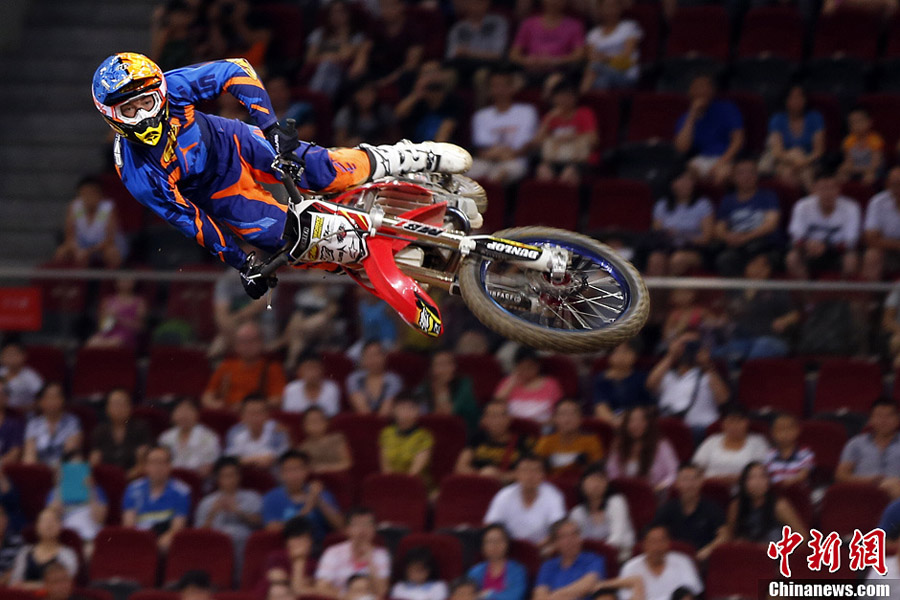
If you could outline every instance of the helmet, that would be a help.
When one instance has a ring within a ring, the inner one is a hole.
[[[127,139],[152,146],[156,145],[162,137],[163,122],[168,113],[165,76],[159,66],[145,56],[137,53],[127,52],[110,56],[99,66],[94,75],[92,85],[92,93],[94,104],[112,128]],[[146,102],[129,105],[123,112],[123,106],[139,98],[145,98]]]

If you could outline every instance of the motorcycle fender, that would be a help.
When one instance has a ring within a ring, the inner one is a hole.
[[[394,259],[391,239],[375,237],[369,240],[369,254],[361,263],[372,285],[371,292],[385,301],[412,327],[431,337],[439,337],[442,332],[442,320],[440,312],[436,304],[417,282],[400,271]]]

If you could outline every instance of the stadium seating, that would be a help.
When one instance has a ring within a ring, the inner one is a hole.
[[[258,530],[253,532],[248,539],[244,549],[243,562],[241,570],[241,589],[246,591],[254,588],[264,574],[265,563],[269,554],[283,548],[284,540],[279,532],[267,530]]]
[[[819,370],[813,406],[815,413],[841,413],[846,412],[867,413],[872,403],[883,394],[882,374],[880,366],[876,363],[853,360],[831,359],[823,362]]]
[[[680,463],[689,462],[694,452],[694,443],[693,436],[690,430],[684,422],[676,418],[668,417],[664,417],[659,419],[658,425],[663,437],[667,439],[672,445],[677,455]]]
[[[420,477],[407,475],[374,473],[368,476],[362,482],[360,499],[363,505],[368,507],[373,511],[380,526],[403,526],[414,532],[421,532],[425,529],[428,506],[427,490]]]
[[[819,522],[819,529],[826,532],[836,531],[842,536],[852,535],[854,528],[866,532],[877,527],[880,517],[889,501],[887,493],[872,484],[852,482],[836,482],[827,488],[820,507]]]
[[[819,420],[805,420],[801,426],[801,431],[798,442],[802,446],[807,446],[814,452],[816,460],[815,476],[818,481],[830,482],[834,476],[834,472],[838,464],[841,452],[847,440],[847,432],[843,425],[835,421]]]
[[[705,582],[705,593],[708,598],[720,598],[733,597],[756,598],[758,591],[758,581],[763,580],[771,580],[777,576],[777,563],[767,557],[765,546],[746,542],[726,542],[715,547],[709,557]]]
[[[471,377],[476,400],[482,405],[489,401],[504,375],[502,367],[494,355],[456,355],[457,369],[460,375]]]
[[[592,552],[603,557],[606,569],[606,577],[610,578],[618,576],[620,566],[618,557],[619,553],[618,549],[606,543],[596,540],[585,539],[583,542],[583,551]]]
[[[45,381],[54,382],[66,383],[68,378],[65,352],[61,348],[54,346],[37,346],[33,345],[28,347],[27,352],[27,362],[29,366],[37,371]]]
[[[96,582],[117,580],[134,582],[143,587],[153,587],[156,582],[156,572],[158,561],[157,549],[155,537],[151,532],[119,527],[106,527],[98,533],[90,563],[89,574],[91,581]]]
[[[656,510],[656,495],[645,479],[630,477],[619,477],[610,482],[617,490],[624,495],[628,503],[630,516],[634,527],[636,531],[643,531],[652,520]]]
[[[347,413],[342,413],[333,418],[331,422],[331,428],[342,433],[350,446],[353,462],[352,472],[355,479],[360,482],[365,476],[380,471],[380,453],[378,447],[378,437],[381,430],[390,423],[386,418],[375,415],[367,415]]]
[[[434,557],[436,562],[440,578],[445,581],[451,581],[463,574],[462,546],[457,538],[451,535],[436,533],[412,533],[402,538],[395,553],[398,559],[395,565],[395,578],[403,577],[401,569],[404,563],[405,556],[410,549],[418,547],[425,547],[429,549]]]
[[[121,517],[122,511],[121,507],[123,495],[127,485],[127,476],[123,469],[114,465],[109,465],[99,464],[92,467],[92,475],[97,486],[102,489],[108,500],[107,511],[106,525],[112,526],[121,522]]]
[[[529,179],[522,182],[519,186],[513,222],[514,226],[540,225],[571,230],[576,230],[578,225],[579,203],[579,191],[576,186],[564,185],[554,181],[541,181],[534,179]],[[553,210],[548,210],[548,201],[551,197],[553,202]]]
[[[187,572],[193,570],[202,570],[207,572],[213,585],[219,589],[227,589],[231,587],[234,573],[234,550],[231,538],[226,534],[209,529],[185,529],[175,533],[166,558],[166,565],[163,584],[174,584]]]
[[[805,378],[802,363],[789,359],[759,359],[747,361],[742,367],[739,379],[737,400],[749,410],[761,412],[786,412],[801,418],[805,412]]]
[[[484,477],[476,475],[457,475],[446,476],[441,483],[439,493],[436,499],[434,509],[434,530],[453,529],[463,527],[478,528],[482,526],[484,516],[493,497],[501,488],[500,482],[494,478]]]
[[[159,399],[183,396],[199,398],[206,386],[211,374],[206,354],[201,350],[177,347],[168,347],[154,346],[150,352],[145,395],[147,399]]]
[[[876,58],[879,35],[872,33],[880,31],[880,25],[878,19],[875,15],[861,11],[842,10],[829,14],[823,14],[817,22],[813,41],[812,58],[829,58],[837,55],[847,56],[870,61]]]
[[[388,353],[387,360],[387,370],[391,371],[399,375],[402,379],[407,389],[412,390],[416,388],[423,380],[429,371],[429,361],[427,357],[420,353],[401,351]]]
[[[84,347],[77,352],[74,366],[71,393],[74,398],[95,398],[104,395],[117,388],[123,388],[132,393],[136,390],[137,380],[136,357],[134,351],[126,348],[96,348]]]
[[[585,231],[590,233],[610,230],[639,233],[649,231],[652,219],[653,199],[651,187],[642,181],[627,179],[605,179],[597,182],[592,188]]]
[[[453,473],[456,463],[456,459],[466,445],[467,437],[465,422],[459,417],[454,415],[426,414],[420,418],[420,424],[432,434],[434,441],[431,460],[430,471],[436,483],[440,483],[445,477]]]
[[[802,60],[804,35],[802,18],[792,6],[776,6],[774,7],[759,7],[751,9],[743,18],[739,41],[737,45],[737,56],[741,58],[776,57],[793,61]]]
[[[670,29],[666,49],[666,57],[673,57],[695,55],[702,55],[718,59],[724,62],[728,60],[729,50],[729,33],[730,29],[725,11],[721,6],[695,6],[689,7],[683,6],[678,8],[670,21]]]
[[[676,124],[680,116],[686,113],[689,107],[687,97],[682,94],[668,93],[636,92],[632,99],[630,115],[628,123],[626,141],[631,142],[669,141],[674,137],[676,130]]]
[[[54,472],[48,467],[41,464],[10,464],[4,466],[4,473],[18,490],[21,504],[25,517],[30,521],[34,521],[45,505],[49,493],[54,486]]]

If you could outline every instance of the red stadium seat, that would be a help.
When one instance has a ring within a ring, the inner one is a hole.
[[[241,487],[247,489],[252,490],[262,495],[279,485],[278,481],[270,470],[260,468],[244,464],[241,468]]]
[[[165,315],[167,319],[178,319],[189,324],[197,341],[208,342],[215,336],[217,329],[213,314],[213,296],[214,284],[210,282],[190,282],[181,281],[173,283],[169,286],[167,303]],[[200,266],[189,266],[183,270],[208,273],[212,271],[207,265]],[[218,268],[214,272],[219,273]]]
[[[828,15],[823,14],[819,19],[816,25],[812,53],[812,58],[828,58],[837,55],[853,57],[865,60],[872,60],[876,58],[880,27],[879,17],[865,11],[840,10]]]
[[[859,205],[861,210],[864,210],[872,196],[874,196],[877,190],[874,186],[858,181],[849,180],[841,184],[841,194],[847,196],[851,199],[856,201]]]
[[[65,385],[67,378],[66,358],[63,349],[55,346],[28,346],[26,350],[27,354],[27,365],[37,371],[46,382],[59,382]]]
[[[272,418],[276,420],[288,433],[291,440],[294,445],[298,445],[302,444],[305,438],[305,433],[303,429],[303,425],[304,413],[277,410],[272,412]]]
[[[636,21],[640,27],[643,33],[640,43],[640,63],[646,64],[655,62],[659,57],[662,20],[662,12],[659,5],[655,3],[633,3],[623,14],[624,18]]]
[[[541,364],[544,375],[550,376],[556,378],[563,390],[566,398],[578,399],[579,383],[579,378],[578,367],[574,360],[570,357],[565,355],[558,354],[545,356],[541,358]]]
[[[820,507],[819,522],[820,530],[827,532],[836,531],[842,536],[851,535],[855,528],[865,532],[877,527],[881,516],[890,499],[887,493],[872,484],[852,482],[836,482],[828,487]]]
[[[116,388],[123,388],[132,393],[136,390],[137,376],[136,357],[133,350],[126,348],[96,348],[84,347],[78,351],[74,368],[71,393],[74,398],[87,398],[103,395]]]
[[[420,424],[431,433],[434,439],[430,469],[435,482],[439,484],[447,476],[453,473],[459,455],[466,445],[467,435],[465,423],[459,416],[449,415],[427,414],[420,417]]]
[[[211,375],[209,363],[203,350],[192,349],[177,347],[167,347],[155,346],[150,351],[145,398],[155,399],[182,396],[199,398],[203,392]]]
[[[760,182],[760,188],[771,190],[778,198],[781,216],[781,222],[785,223],[789,223],[794,205],[805,195],[802,188],[788,185],[778,179],[765,179]]]
[[[652,221],[653,195],[650,186],[642,181],[626,179],[601,179],[592,186],[586,229],[587,233],[610,229],[641,233],[649,231]]]
[[[570,473],[565,473],[557,475],[550,475],[547,481],[559,490],[563,494],[567,509],[570,510],[576,506],[580,500],[579,481],[579,477]]]
[[[321,481],[326,490],[330,492],[337,502],[342,511],[346,511],[352,508],[355,498],[355,488],[354,481],[349,471],[335,471],[314,474],[313,478]]]
[[[656,511],[656,498],[652,488],[644,479],[631,477],[621,477],[611,481],[617,490],[624,495],[627,501],[633,526],[636,531],[643,531],[652,520]]]
[[[540,181],[533,179],[529,179],[522,182],[519,187],[514,219],[514,226],[540,225],[571,230],[577,230],[579,216],[579,200],[578,187],[562,184],[556,181]]]
[[[428,374],[429,370],[429,361],[428,357],[420,353],[401,351],[395,351],[387,355],[387,369],[394,372],[402,378],[407,391],[412,391],[421,383]]]
[[[22,508],[27,520],[33,522],[46,505],[46,500],[55,483],[54,473],[52,469],[42,464],[10,464],[3,467],[4,472],[18,491]]]
[[[720,6],[695,6],[691,7],[679,7],[670,20],[670,30],[666,48],[666,57],[674,57],[700,55],[717,59],[721,61],[727,61],[729,57],[729,36],[730,26],[724,9]]]
[[[193,511],[198,505],[203,496],[204,482],[202,477],[195,471],[189,469],[179,468],[173,468],[171,472],[171,478],[179,480],[189,487],[191,492],[191,510]]]
[[[805,377],[803,366],[799,361],[788,359],[758,359],[745,362],[741,371],[738,387],[738,401],[749,410],[763,412],[786,412],[801,418],[804,414],[805,394]]]
[[[830,359],[823,362],[819,371],[813,408],[815,413],[840,413],[844,412],[867,413],[872,403],[882,395],[883,387],[881,366],[876,363],[856,360]]]
[[[441,483],[439,492],[434,507],[434,526],[435,530],[465,527],[470,528],[480,528],[492,498],[501,488],[500,482],[494,478],[484,477],[476,475],[448,475]]]
[[[694,452],[694,443],[692,433],[685,423],[680,419],[672,417],[662,417],[658,422],[661,433],[672,445],[677,455],[680,463],[689,462]]]
[[[180,596],[178,592],[172,591],[152,589],[137,590],[129,596],[127,600],[179,600]]]
[[[638,92],[633,96],[627,131],[626,142],[662,141],[669,142],[674,138],[676,125],[680,116],[686,113],[689,107],[688,99],[685,95],[672,93]]]
[[[30,591],[12,588],[0,587],[0,597],[4,600],[37,600],[36,594]]]
[[[535,443],[542,433],[542,428],[541,424],[534,420],[515,417],[511,419],[510,425],[510,429],[512,432],[530,439]]]
[[[185,529],[175,533],[166,560],[166,565],[163,583],[168,584],[176,583],[189,570],[203,570],[209,574],[212,585],[219,589],[227,589],[231,587],[234,570],[234,550],[231,538],[226,534],[209,529]]]
[[[529,576],[529,580],[533,581],[537,575],[543,561],[540,551],[536,545],[526,540],[511,540],[509,550],[509,557],[518,562],[524,566]]]
[[[407,475],[374,473],[366,477],[362,484],[361,495],[361,504],[373,510],[379,525],[401,526],[409,528],[412,532],[420,532],[424,530],[428,507],[427,491],[421,477]]]
[[[354,371],[355,367],[353,361],[343,353],[337,352],[322,352],[324,372],[326,377],[335,381],[340,385],[342,389],[348,376]]]
[[[332,102],[328,95],[306,87],[296,87],[291,90],[292,98],[296,101],[308,102],[312,107],[315,117],[316,135],[318,139],[322,140],[321,145],[330,145],[333,137],[333,115]]]
[[[701,495],[706,498],[716,503],[723,511],[727,511],[732,497],[731,488],[731,484],[720,479],[714,478],[704,480],[701,489]]]
[[[259,530],[253,532],[249,538],[244,550],[240,587],[241,590],[253,590],[264,574],[265,564],[270,553],[284,548],[284,541],[279,531]]]
[[[800,435],[798,440],[799,446],[807,446],[815,453],[815,471],[819,474],[818,479],[829,482],[833,479],[834,473],[839,461],[841,452],[847,440],[847,433],[845,427],[838,422],[823,420],[807,420],[802,422]]]
[[[606,570],[606,578],[613,578],[618,575],[620,566],[618,558],[619,550],[608,544],[598,540],[583,539],[583,551],[592,552],[604,558]]]
[[[758,154],[762,152],[765,146],[768,128],[768,112],[763,97],[757,93],[746,91],[731,91],[721,94],[721,98],[733,102],[738,108],[743,118],[745,137],[745,149],[753,153]]]
[[[476,399],[482,405],[489,401],[504,375],[503,369],[498,360],[492,355],[456,355],[457,369],[460,374],[471,378]]]
[[[709,558],[706,579],[706,597],[711,599],[729,597],[758,598],[758,584],[760,580],[773,580],[777,575],[777,562],[770,559],[766,553],[766,546],[742,541],[722,543],[714,549]]]
[[[156,540],[152,532],[119,527],[107,527],[100,531],[95,540],[94,551],[90,562],[89,577],[92,582],[111,580],[133,581],[143,587],[153,587],[156,582],[156,574],[158,558]]]
[[[236,412],[226,409],[211,409],[205,408],[200,411],[199,418],[199,422],[214,431],[220,438],[223,442],[227,435],[229,429],[239,422],[239,418]]]
[[[400,541],[395,555],[398,559],[395,563],[395,574],[399,577],[403,577],[401,570],[404,565],[406,555],[410,549],[418,547],[427,547],[434,557],[438,569],[440,580],[451,581],[463,574],[462,546],[459,539],[451,535],[438,533],[413,533],[406,536]]]
[[[42,309],[46,312],[72,316],[79,315],[84,312],[86,306],[87,290],[87,283],[83,281],[52,279],[35,279],[32,283],[40,287],[42,294]]]
[[[744,17],[737,49],[737,57],[745,58],[767,57],[772,56],[795,61],[801,60],[803,56],[804,27],[802,18],[794,7],[779,6],[777,7],[762,7],[751,9]]]
[[[804,484],[794,484],[790,485],[776,484],[774,488],[777,494],[789,502],[808,529],[813,526],[814,520],[814,510],[810,494],[810,488]]]
[[[835,151],[840,149],[843,138],[842,134],[845,128],[845,119],[838,100],[834,95],[826,93],[816,93],[810,92],[808,96],[810,108],[817,110],[822,114],[825,125],[826,147],[827,151]]]
[[[492,233],[504,228],[507,216],[507,196],[508,190],[504,184],[483,180],[479,182],[485,190],[488,202],[487,209],[483,215],[483,225],[481,230],[487,233]]]
[[[124,492],[127,486],[127,477],[125,472],[120,466],[99,464],[92,467],[92,475],[96,484],[102,489],[107,498],[107,510],[106,525],[114,526],[120,524],[122,514],[121,505]]]
[[[168,412],[163,409],[153,406],[139,405],[132,408],[131,418],[141,421],[148,427],[154,439],[157,439],[163,432],[169,428],[170,422],[170,417]]]
[[[900,126],[896,117],[900,112],[900,94],[894,93],[879,93],[877,94],[862,94],[857,100],[858,105],[868,110],[873,120],[873,129],[879,133],[884,139],[886,157],[888,161],[896,155],[895,149],[900,138]],[[864,200],[867,202],[869,198]]]
[[[581,97],[581,104],[587,106],[593,111],[597,121],[598,149],[602,151],[610,149],[617,145],[620,125],[620,96],[616,94],[607,92],[588,92]]]
[[[592,417],[585,417],[582,422],[582,430],[597,436],[601,442],[604,454],[608,455],[614,443],[615,433],[615,428],[608,422],[598,418]]]
[[[389,424],[388,419],[377,415],[365,414],[343,413],[335,416],[330,423],[332,430],[343,433],[350,447],[353,459],[352,475],[358,482],[368,475],[380,471],[380,453],[378,441],[381,430]]]

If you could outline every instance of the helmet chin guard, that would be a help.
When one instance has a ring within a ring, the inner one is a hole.
[[[127,139],[138,143],[154,146],[163,138],[164,122],[168,114],[166,81],[161,69],[147,57],[136,53],[119,53],[106,59],[96,71],[93,79],[92,92],[94,103],[112,129]],[[152,100],[152,104],[147,107],[125,105],[143,98]]]

